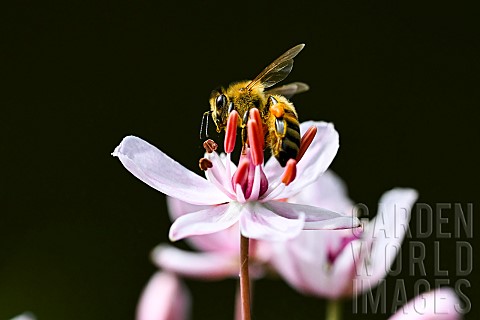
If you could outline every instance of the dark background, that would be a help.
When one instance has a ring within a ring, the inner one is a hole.
[[[341,138],[341,148],[331,168],[347,181],[352,198],[373,208],[383,192],[398,185],[419,189],[419,201],[433,205],[438,202],[467,204],[474,201],[474,216],[478,210],[478,156],[479,128],[473,111],[478,108],[479,48],[475,11],[467,6],[377,1],[321,3],[314,6],[299,1],[265,4],[253,2],[206,2],[163,4],[154,1],[89,3],[84,1],[50,2],[18,1],[8,7],[0,5],[0,30],[2,161],[0,231],[0,320],[30,309],[41,320],[70,319],[132,319],[140,292],[155,268],[149,260],[149,251],[158,243],[168,241],[169,222],[163,196],[128,173],[110,154],[125,135],[134,134],[152,143],[194,171],[202,151],[198,133],[202,113],[207,110],[209,92],[218,85],[253,77],[275,58],[297,43],[307,43],[287,81],[307,81],[312,90],[293,99],[302,120],[315,119],[334,122]],[[313,298],[304,298],[279,280],[260,280],[255,286],[254,319],[322,319],[325,303]],[[194,319],[231,319],[235,280],[214,283],[187,281],[194,298]],[[441,269],[448,269],[450,285],[455,284],[455,239],[437,239],[434,235],[426,240],[428,277],[410,276],[406,267],[398,277],[388,277],[388,303],[390,307],[396,278],[406,279],[408,298],[413,297],[413,282],[424,277],[434,286],[434,270],[433,241],[441,241]],[[463,289],[473,304],[478,301],[476,268],[467,278],[473,287]],[[478,318],[479,310],[475,304],[466,319]],[[357,316],[361,318],[387,319],[387,314]],[[350,317],[351,303],[347,301],[345,313]],[[475,216],[474,235],[479,228]],[[444,230],[454,230],[451,222]],[[403,252],[408,258],[408,245]]]

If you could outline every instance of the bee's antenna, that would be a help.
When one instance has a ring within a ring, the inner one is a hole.
[[[202,139],[202,135],[205,121],[206,118],[205,134],[205,137],[208,138],[208,131],[209,117],[212,111],[211,110],[206,112],[205,112],[202,117],[202,119],[200,131],[200,139]]]

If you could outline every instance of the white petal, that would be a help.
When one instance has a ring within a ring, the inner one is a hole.
[[[239,231],[238,224],[234,224],[234,225],[224,230],[214,233],[196,236],[192,236],[186,239],[193,247],[203,251],[208,251],[230,253],[239,253]],[[209,208],[211,206],[199,206],[190,204],[172,197],[167,197],[167,203],[172,221],[183,215]]]
[[[355,217],[348,216],[324,209],[312,206],[288,203],[277,201],[271,201],[264,203],[264,206],[276,214],[289,219],[295,219],[302,215],[305,217],[305,223],[303,229],[308,230],[327,230],[336,229],[355,228],[360,225],[360,221]]]
[[[220,157],[215,151],[211,153],[205,153],[205,157],[212,162],[212,168],[205,171],[206,178],[221,190],[232,199],[235,199],[235,193],[232,186],[231,179],[229,172],[227,172],[224,161]]]
[[[333,160],[339,148],[339,137],[338,133],[334,128],[333,124],[329,123],[308,121],[301,124],[300,128],[302,134],[311,126],[317,126],[317,134],[301,160],[297,165],[297,170],[296,179],[279,195],[275,198],[289,198],[299,192],[305,187],[317,180],[321,174],[325,172]],[[281,179],[284,170],[273,157],[265,164],[265,173],[269,181],[275,183],[275,180]]]
[[[224,253],[200,253],[181,250],[169,245],[159,245],[153,250],[152,257],[157,266],[165,270],[184,276],[201,279],[207,279],[214,280],[223,279],[227,277],[238,276],[239,270],[239,262],[238,253],[229,255]],[[239,239],[239,235],[235,238]]]
[[[374,286],[385,277],[395,259],[397,254],[401,248],[401,244],[407,231],[410,218],[411,209],[417,198],[417,192],[412,189],[405,189],[397,188],[387,192],[381,197],[377,214],[365,227],[365,231],[362,237],[364,244],[364,249],[372,243],[372,248],[370,252],[367,251],[363,258],[363,263],[356,269],[360,279],[357,290],[362,291]]]
[[[252,202],[243,207],[240,219],[240,229],[243,236],[250,238],[263,240],[276,241],[289,239],[297,236],[302,229],[304,224],[304,216],[300,214],[293,218],[285,218],[280,216],[263,206],[263,204],[256,202]]]
[[[227,196],[211,183],[187,169],[152,145],[139,138],[132,136],[128,136],[122,140],[120,144],[111,155],[117,156],[124,166],[135,176],[150,186],[168,195],[193,204],[217,204],[226,202],[230,200]]]
[[[172,241],[176,241],[186,237],[214,233],[228,228],[237,222],[239,218],[241,207],[237,202],[231,202],[233,203],[215,206],[211,206],[210,208],[184,215],[178,218],[171,226],[169,236]]]
[[[421,294],[399,309],[389,320],[454,320],[461,319],[462,317],[459,300],[454,290],[449,288],[441,288],[436,290]]]
[[[143,292],[137,307],[136,320],[184,320],[189,318],[190,302],[190,297],[185,287],[175,275],[165,272],[158,272],[153,275]]]
[[[304,204],[327,209],[332,211],[341,213],[347,215],[352,215],[353,201],[349,199],[345,182],[338,177],[332,170],[328,170],[311,184],[302,189],[299,193],[288,199],[290,203]]]

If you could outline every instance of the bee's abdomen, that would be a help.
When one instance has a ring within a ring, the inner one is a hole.
[[[279,148],[275,154],[276,159],[277,159],[282,167],[285,166],[289,159],[295,159],[298,155],[300,144],[300,138],[301,140],[300,132],[299,123],[294,113],[289,110],[284,110],[286,111],[283,117],[286,126],[285,135],[281,139],[281,143],[279,144]]]

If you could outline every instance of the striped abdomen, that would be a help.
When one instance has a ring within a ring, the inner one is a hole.
[[[278,118],[271,116],[269,120],[270,124],[269,129],[269,142],[272,153],[283,168],[289,159],[295,159],[298,154],[301,140],[299,124],[296,113],[292,105],[291,108],[284,108],[284,112],[283,116]]]

